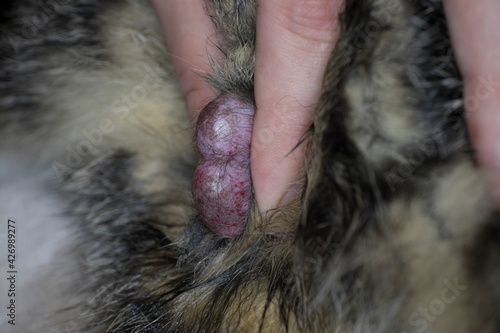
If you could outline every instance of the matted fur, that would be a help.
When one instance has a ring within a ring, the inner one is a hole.
[[[55,0],[49,5],[33,0],[10,2],[2,22],[0,92],[1,150],[11,156],[23,156],[65,206],[66,221],[76,238],[70,242],[71,263],[63,292],[70,300],[53,299],[48,322],[24,323],[27,332],[37,325],[58,332],[429,332],[496,332],[500,330],[499,313],[500,289],[500,230],[498,214],[488,196],[484,179],[475,165],[464,122],[461,79],[454,60],[440,0],[348,0],[341,16],[341,38],[328,64],[313,126],[308,133],[305,189],[288,205],[269,213],[265,222],[253,211],[243,236],[225,240],[209,231],[197,217],[190,194],[191,180],[197,161],[191,129],[154,11],[145,1]],[[255,2],[248,0],[210,0],[206,9],[219,30],[212,38],[226,56],[222,63],[213,63],[215,73],[207,80],[221,92],[233,91],[252,98],[255,36]],[[33,22],[34,12],[46,11],[50,19]],[[30,23],[37,33],[25,35]]]

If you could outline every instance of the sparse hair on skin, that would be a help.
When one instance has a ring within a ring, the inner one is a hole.
[[[314,122],[308,133],[304,192],[263,220],[253,208],[242,236],[233,239],[221,238],[206,228],[192,204],[191,180],[198,161],[192,131],[154,11],[146,0],[54,0],[49,4],[34,0],[5,2],[0,23],[0,151],[15,163],[30,164],[30,171],[48,194],[57,196],[59,217],[63,215],[68,242],[60,248],[62,267],[36,279],[45,286],[42,295],[25,308],[18,329],[24,332],[347,332],[478,332],[491,333],[500,331],[500,216],[489,196],[485,180],[475,163],[465,124],[461,79],[451,47],[440,0],[347,0],[340,18],[341,36],[328,64]],[[216,43],[226,57],[220,64],[213,61],[214,74],[206,79],[221,93],[234,92],[253,101],[256,3],[252,0],[206,0],[207,11],[217,28]],[[4,173],[0,163],[0,184],[18,173]],[[33,239],[34,244],[51,240]]]

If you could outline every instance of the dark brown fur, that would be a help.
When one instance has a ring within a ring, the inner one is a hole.
[[[190,195],[191,178],[197,163],[192,147],[192,135],[154,15],[147,3],[123,0],[105,3],[87,0],[58,2],[51,19],[40,26],[35,37],[22,36],[24,22],[31,17],[36,1],[25,0],[12,5],[3,22],[0,80],[0,122],[5,140],[0,146],[6,152],[16,151],[37,161],[33,168],[56,173],[44,176],[44,183],[58,177],[62,182],[52,186],[66,205],[67,219],[79,239],[72,244],[73,277],[66,292],[72,295],[71,303],[57,304],[64,318],[48,324],[51,329],[62,332],[69,322],[74,331],[100,332],[499,332],[500,274],[497,263],[500,256],[499,217],[487,193],[486,185],[474,162],[464,120],[461,78],[454,60],[440,0],[347,0],[341,19],[341,38],[329,61],[314,123],[308,134],[305,188],[289,205],[269,213],[265,222],[253,211],[244,234],[236,239],[222,239],[208,230],[195,214]],[[219,31],[212,38],[225,54],[225,62],[215,65],[209,82],[222,93],[232,91],[252,98],[255,36],[255,2],[241,0],[211,0],[206,7]],[[68,158],[67,142],[73,150],[83,147],[81,129],[101,129],[103,141],[77,163]],[[139,97],[137,86],[146,87],[147,99],[115,100],[123,93]],[[115,127],[108,134],[99,124],[105,118]],[[159,86],[147,90],[146,79],[158,78]],[[9,46],[9,33],[15,33],[17,44]],[[65,138],[62,146],[54,137]],[[430,318],[420,311],[427,307]],[[291,232],[277,235],[283,228]],[[465,286],[454,290],[449,285]]]

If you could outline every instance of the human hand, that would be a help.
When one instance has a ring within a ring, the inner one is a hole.
[[[471,139],[477,151],[478,160],[487,172],[495,199],[500,202],[500,2],[496,0],[471,1],[467,0],[444,0],[445,11],[456,59],[464,80],[464,98],[466,115]]]
[[[255,97],[257,109],[254,121],[250,164],[255,195],[260,211],[264,212],[285,203],[290,197],[287,193],[298,180],[304,163],[305,144],[294,149],[301,140],[312,123],[315,106],[320,94],[325,67],[338,37],[338,13],[344,0],[257,0],[256,64],[255,73]],[[217,93],[198,75],[210,71],[207,54],[207,38],[216,34],[213,25],[205,12],[202,1],[151,0],[157,10],[166,33],[166,38],[179,79],[182,94],[186,100],[190,119],[194,122],[202,106]],[[214,57],[221,56],[214,47],[208,51]]]
[[[194,125],[198,114],[204,105],[217,95],[217,93],[202,77],[211,72],[207,52],[216,59],[221,57],[219,50],[208,43],[209,38],[215,37],[215,29],[213,23],[207,15],[204,6],[204,0],[191,0],[187,1],[177,0],[150,0],[156,10],[164,29],[166,41],[170,51],[171,57],[179,82],[181,92],[186,102],[190,120]]]
[[[257,0],[257,24],[255,86],[255,96],[257,108],[254,124],[251,152],[251,168],[255,193],[260,210],[264,212],[285,203],[293,197],[297,190],[293,184],[299,180],[304,164],[305,144],[297,145],[303,138],[313,121],[313,113],[320,94],[325,69],[338,37],[338,14],[344,0],[322,0],[318,1],[302,0]]]

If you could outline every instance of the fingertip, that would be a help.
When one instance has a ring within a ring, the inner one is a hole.
[[[256,199],[261,213],[287,202],[292,187],[302,177],[305,157],[305,144],[299,145],[313,122],[315,107],[320,95],[325,69],[338,37],[338,14],[344,1],[308,0],[270,0],[258,2],[255,80],[255,96],[257,108],[253,131],[251,169]]]
[[[206,83],[203,77],[189,68],[185,68],[178,76],[181,93],[186,103],[191,124],[195,125],[199,114],[203,107],[218,94],[210,85]]]
[[[203,77],[211,73],[212,69],[207,54],[216,60],[221,57],[220,51],[210,40],[215,38],[215,28],[205,9],[204,2],[200,0],[187,1],[165,0],[151,0],[156,9],[163,28],[167,45],[179,82],[181,93],[186,102],[190,119],[194,122],[202,106],[216,93]]]
[[[500,127],[500,98],[492,98],[492,100],[486,103],[482,103],[481,108],[477,113],[471,113],[468,122],[470,136],[473,143],[476,148],[477,153],[480,164],[488,168],[496,168],[500,169],[500,131],[498,130]]]
[[[464,98],[466,106],[466,116],[469,133],[471,140],[476,152],[476,158],[485,176],[493,200],[500,205],[500,130],[500,92],[494,89],[490,90],[491,94],[477,94],[480,92],[488,92],[488,90],[483,90],[484,84],[480,81],[469,78],[465,81]]]
[[[278,143],[269,148],[265,149],[266,153],[261,154],[255,159],[256,153],[251,158],[251,164],[252,181],[259,210],[263,214],[268,211],[283,205],[287,203],[297,195],[301,188],[300,182],[304,175],[303,167],[304,163],[305,145],[301,145],[291,152],[286,154],[285,144]]]

